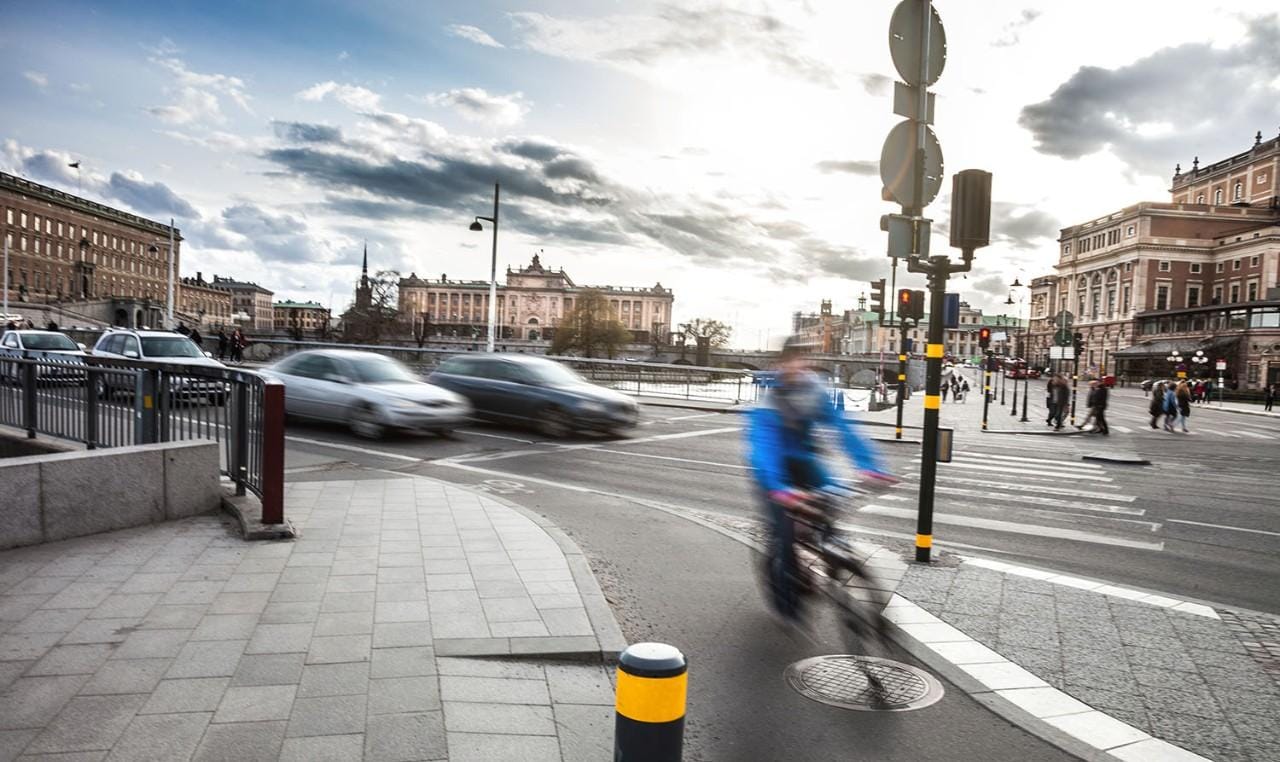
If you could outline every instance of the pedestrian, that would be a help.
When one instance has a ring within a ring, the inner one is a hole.
[[[1158,420],[1164,408],[1165,391],[1165,383],[1159,382],[1152,386],[1151,399],[1149,405],[1149,413],[1151,417],[1150,424],[1151,428],[1158,429]]]
[[[198,327],[192,327],[192,328],[188,337],[198,347],[203,348],[203,338],[198,329]]]
[[[1056,376],[1048,375],[1046,383],[1046,399],[1045,401],[1047,412],[1045,424],[1052,427],[1056,414],[1055,386]]]
[[[1087,404],[1090,410],[1089,417],[1094,423],[1094,432],[1103,435],[1109,435],[1109,428],[1107,424],[1105,413],[1108,403],[1109,391],[1106,385],[1096,379],[1090,382],[1090,391],[1087,400]]]
[[[1187,420],[1189,418],[1191,406],[1191,393],[1189,385],[1185,380],[1180,381],[1175,391],[1175,395],[1180,419],[1181,429],[1184,433],[1188,433]]]
[[[53,332],[58,331],[58,324],[51,319],[46,326],[46,330]]]
[[[1176,385],[1172,382],[1164,384],[1163,410],[1165,415],[1164,425],[1165,431],[1174,432],[1174,425],[1177,421],[1179,414],[1179,409],[1176,394]]]
[[[5,332],[17,330],[17,325],[11,320],[6,322],[5,328]]]
[[[1054,396],[1054,407],[1055,411],[1054,426],[1055,431],[1063,429],[1063,420],[1068,415],[1070,403],[1070,398],[1071,392],[1069,383],[1064,375],[1059,374],[1055,377]]]
[[[1272,411],[1274,401],[1277,391],[1277,384],[1272,384],[1265,387],[1264,398],[1264,411],[1268,412]]]
[[[961,403],[967,402],[967,397],[970,390],[969,380],[965,379],[961,382],[961,386],[959,391]]]
[[[948,381],[944,381],[941,385],[940,394],[941,392],[941,401],[946,402],[949,390],[951,385]]]
[[[230,339],[230,361],[234,364],[242,363],[242,354],[246,341],[241,329],[237,327],[234,331]]]
[[[1192,401],[1198,403],[1203,403],[1205,400],[1205,385],[1203,380],[1197,380],[1192,388]]]
[[[219,361],[224,361],[228,352],[229,339],[224,329],[220,327],[217,336],[217,352]]]
[[[177,328],[176,327],[176,332],[184,336],[190,336],[190,329],[186,327],[184,323],[180,321]]]

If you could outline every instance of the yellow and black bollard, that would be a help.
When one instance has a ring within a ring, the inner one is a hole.
[[[615,739],[614,762],[678,762],[682,756],[682,749],[687,687],[687,665],[684,655],[675,647],[660,643],[638,643],[630,646],[620,655],[617,672]]]

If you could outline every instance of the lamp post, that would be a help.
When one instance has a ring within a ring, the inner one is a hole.
[[[1202,376],[1209,359],[1202,350],[1196,350],[1195,355],[1190,358],[1193,363],[1195,368],[1194,375],[1197,377]]]
[[[171,219],[169,230],[169,238],[167,254],[167,304],[166,315],[167,327],[172,329],[174,325],[174,260],[173,219]],[[156,254],[160,249],[153,243],[148,249],[149,253]]]
[[[1186,374],[1184,360],[1183,356],[1175,349],[1166,359],[1173,367],[1175,374],[1178,378],[1185,378]]]
[[[1021,291],[1018,303],[1018,311],[1017,316],[1019,332],[1021,339],[1016,345],[1022,369],[1023,392],[1020,422],[1028,422],[1029,380],[1030,363],[1028,359],[1029,347],[1028,320],[1024,320],[1023,315],[1026,298],[1026,291]],[[1017,277],[1010,288],[1026,289]],[[1015,387],[1015,409],[1016,407],[1016,385]]]
[[[490,286],[489,291],[488,328],[487,351],[491,353],[495,351],[496,319],[496,262],[499,210],[499,184],[495,182],[494,193],[493,217],[476,216],[469,228],[472,231],[483,231],[482,220],[492,223],[493,231]]]
[[[1118,354],[1120,347],[1120,343],[1124,335],[1124,326],[1119,327],[1115,340],[1114,349],[1112,353],[1112,361],[1114,368],[1113,375],[1119,377],[1123,386],[1123,379],[1119,373],[1119,365]]]

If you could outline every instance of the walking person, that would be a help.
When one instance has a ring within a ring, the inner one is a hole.
[[[1052,375],[1048,375],[1046,383],[1046,399],[1045,401],[1047,412],[1045,423],[1049,426],[1053,426],[1056,415],[1056,411],[1055,386],[1056,376]]]
[[[1163,411],[1165,416],[1164,425],[1165,430],[1172,432],[1178,417],[1178,408],[1174,383],[1169,382],[1164,384]]]
[[[190,340],[203,350],[203,338],[198,329],[198,327],[192,327],[188,337]]]
[[[1179,382],[1175,391],[1175,395],[1177,407],[1180,418],[1181,429],[1183,433],[1188,433],[1187,420],[1189,418],[1191,407],[1191,391],[1187,382],[1184,380]]]
[[[229,338],[223,328],[219,328],[217,336],[217,353],[219,361],[224,361],[228,352]]]
[[[1264,411],[1268,412],[1272,411],[1273,406],[1277,391],[1277,384],[1273,384],[1265,386],[1264,399]]]
[[[242,362],[242,353],[246,343],[245,338],[239,327],[237,327],[230,338],[229,345],[231,363],[238,364]]]
[[[941,395],[941,401],[945,403],[947,401],[948,393],[950,389],[951,385],[949,381],[944,381],[941,385],[940,393]]]
[[[1150,423],[1151,429],[1157,429],[1159,418],[1164,409],[1165,385],[1162,381],[1153,385],[1151,395],[1149,406],[1149,413],[1151,417]]]
[[[1108,404],[1109,392],[1107,386],[1100,381],[1096,379],[1090,382],[1090,392],[1087,400],[1087,404],[1090,410],[1089,417],[1094,423],[1094,432],[1103,435],[1110,435],[1105,413]]]
[[[968,380],[964,379],[961,383],[960,389],[957,391],[961,402],[963,403],[967,402],[968,394],[970,390],[970,386]]]
[[[1054,421],[1054,429],[1060,431],[1063,427],[1063,422],[1069,413],[1071,392],[1070,385],[1064,375],[1058,374],[1055,378],[1053,391],[1055,416]]]

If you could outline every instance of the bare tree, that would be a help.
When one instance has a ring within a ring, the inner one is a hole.
[[[712,347],[723,347],[731,340],[732,328],[719,320],[698,318],[686,323],[681,324],[680,328],[683,335],[701,345],[708,345]]]
[[[375,342],[396,329],[399,273],[395,271],[379,271],[368,279],[369,285],[368,305],[363,304],[358,292],[358,299],[344,314],[342,319],[344,338],[348,340]]]
[[[580,352],[587,357],[594,357],[596,352],[602,352],[609,358],[613,358],[616,350],[631,340],[631,333],[613,313],[608,300],[598,291],[587,290],[581,293],[571,311],[564,316],[556,330],[550,350],[552,354],[562,354],[572,351]]]

